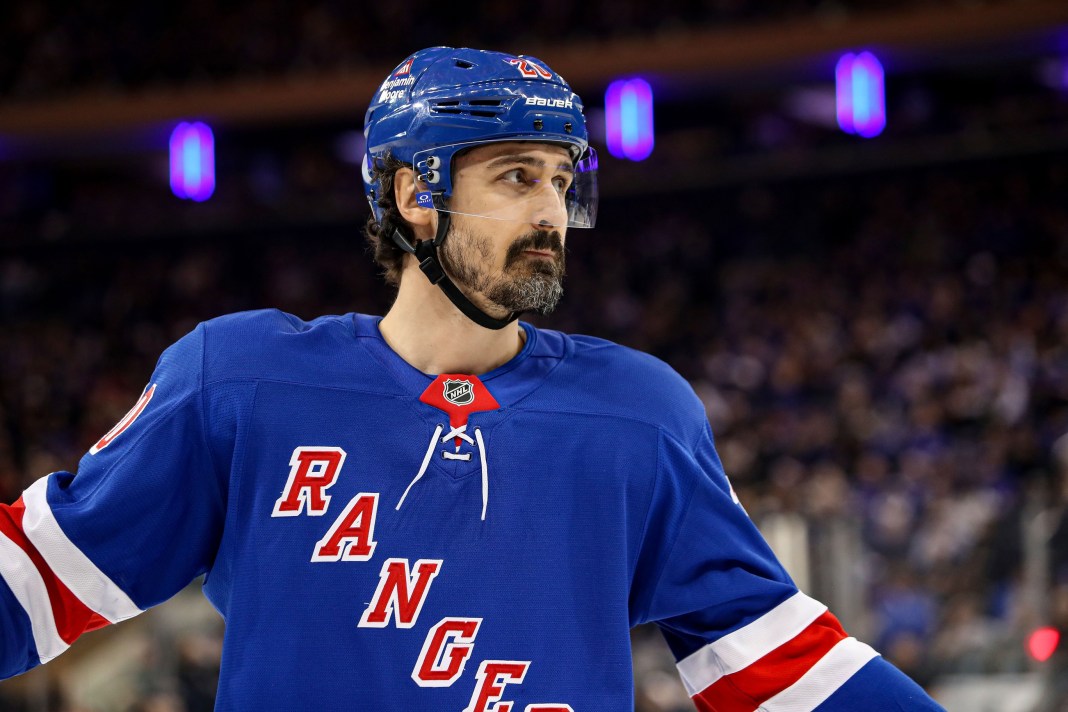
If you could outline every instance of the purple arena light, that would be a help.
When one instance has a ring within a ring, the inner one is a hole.
[[[211,128],[201,122],[188,123],[183,121],[173,131],[170,138],[170,184],[172,191],[177,197],[201,202],[211,197],[215,188],[214,149],[214,140]]]
[[[837,118],[840,128],[847,133],[859,135],[865,138],[871,138],[880,134],[886,126],[884,75],[883,67],[875,56],[869,52],[863,52],[857,55],[849,53],[842,56],[836,67]]]
[[[638,78],[626,80],[618,80],[611,83],[606,91],[605,104],[605,119],[606,141],[609,152],[618,158],[626,158],[633,161],[642,161],[650,155],[654,144],[653,121],[653,100],[651,87],[645,80]]]

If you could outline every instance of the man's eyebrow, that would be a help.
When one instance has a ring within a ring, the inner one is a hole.
[[[490,161],[487,165],[490,168],[508,164],[518,164],[530,166],[535,168],[542,169],[547,165],[545,161],[526,154],[505,154]],[[574,173],[574,168],[569,162],[557,164],[556,168],[567,173]]]

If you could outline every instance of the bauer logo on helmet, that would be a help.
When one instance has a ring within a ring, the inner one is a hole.
[[[526,105],[531,106],[553,107],[558,108],[573,109],[573,103],[571,99],[549,99],[542,97],[527,97],[525,103]]]

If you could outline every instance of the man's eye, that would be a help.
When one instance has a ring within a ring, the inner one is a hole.
[[[553,179],[553,184],[558,193],[563,193],[567,191],[570,185],[570,180],[564,177],[558,177]]]
[[[528,182],[522,169],[514,169],[509,171],[508,171],[502,175],[502,179],[508,182],[513,183],[520,184]]]

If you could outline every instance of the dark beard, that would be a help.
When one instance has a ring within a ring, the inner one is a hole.
[[[476,232],[460,233],[461,239],[452,241],[447,237],[439,250],[441,262],[460,286],[475,292],[481,292],[490,302],[508,312],[532,311],[546,315],[554,310],[562,295],[562,280],[565,273],[564,242],[558,232],[533,231],[514,242],[508,249],[502,274],[495,278],[486,273],[485,266],[492,258],[489,238]],[[553,251],[554,259],[529,258],[522,254],[527,250]],[[451,228],[449,236],[454,236]]]

